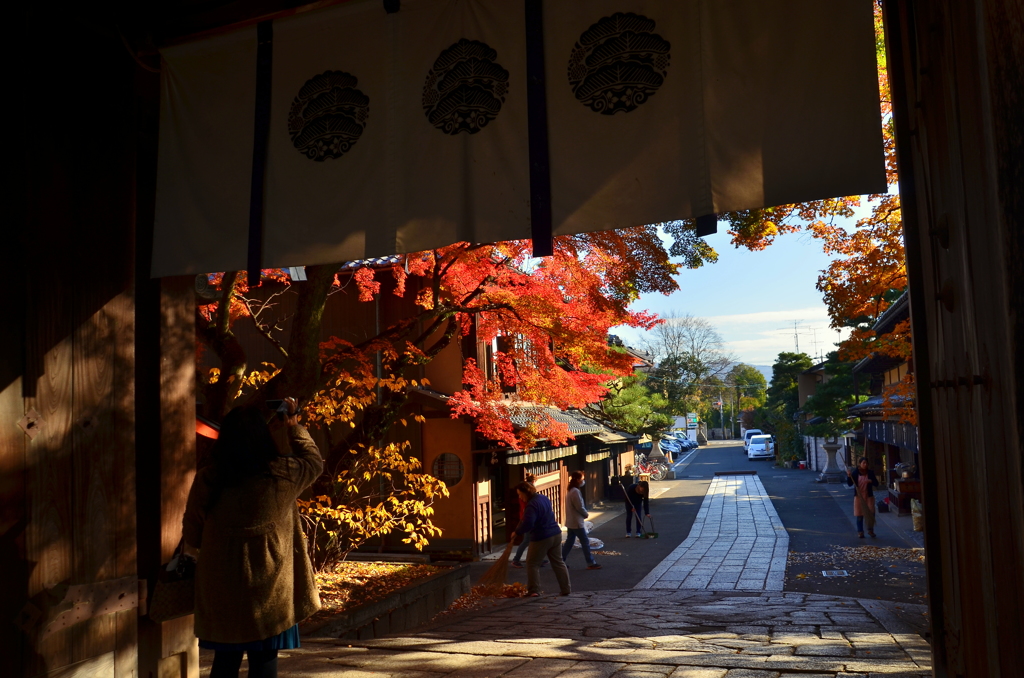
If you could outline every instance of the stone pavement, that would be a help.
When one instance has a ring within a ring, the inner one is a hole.
[[[788,535],[760,480],[754,475],[724,475],[715,477],[708,490],[688,537],[667,557],[636,585],[636,589],[670,589],[779,591],[783,589],[789,542]]]
[[[930,651],[923,639],[901,628],[888,628],[884,606],[845,598],[795,593],[621,590],[503,601],[487,610],[448,615],[419,632],[367,641],[303,640],[303,650],[281,652],[280,676],[429,678],[442,676],[536,678],[563,676],[567,678],[729,678],[915,676],[930,676]]]
[[[450,677],[571,678],[731,678],[931,676],[930,648],[906,619],[924,615],[927,606],[781,591],[789,539],[757,476],[716,476],[687,538],[634,589],[575,592],[571,595],[497,601],[492,608],[444,615],[419,630],[372,640],[303,639],[303,649],[280,652],[280,677],[368,678],[373,677],[414,678]],[[202,673],[208,675],[209,656]]]

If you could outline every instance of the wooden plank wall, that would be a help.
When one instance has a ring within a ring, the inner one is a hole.
[[[932,610],[934,672],[938,676],[1020,676],[1019,646],[1024,634],[1024,486],[1022,440],[1024,317],[1024,114],[1024,6],[1013,0],[901,0],[884,4],[896,127],[914,338],[914,362],[917,379],[929,597]]]
[[[63,79],[61,95],[65,100],[92,103],[74,107],[75,132],[69,131],[67,107],[40,106],[31,116],[36,133],[16,135],[18,146],[12,156],[12,202],[0,264],[11,277],[11,303],[0,338],[0,567],[4,575],[0,607],[4,619],[17,622],[0,633],[4,660],[2,675],[33,676],[84,675],[137,676],[137,610],[131,609],[79,621],[46,636],[45,628],[70,587],[135,577],[136,571],[134,268],[134,81],[136,66],[116,33],[95,28],[83,32],[81,17],[60,14],[49,8],[25,7],[16,12],[11,70],[19,96],[38,102],[53,98],[52,75],[75,63],[75,74]],[[17,424],[30,412],[37,418],[30,437]]]

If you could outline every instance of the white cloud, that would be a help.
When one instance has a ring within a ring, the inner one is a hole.
[[[759,324],[768,322],[792,324],[793,321],[809,321],[825,323],[826,327],[829,321],[826,309],[821,306],[790,310],[770,311],[762,311],[740,314],[722,315],[709,317],[706,319],[718,328],[728,325],[747,324]]]
[[[795,351],[797,342],[794,341],[794,321],[800,350],[816,359],[833,350],[841,335],[829,327],[830,321],[824,306],[777,311],[755,311],[748,313],[711,316],[706,318],[717,330],[723,339],[726,349],[740,361],[748,364],[769,365],[773,364],[779,353]],[[638,345],[644,333],[626,328],[617,328],[619,334],[626,343]],[[848,330],[843,330],[842,337],[848,336]]]

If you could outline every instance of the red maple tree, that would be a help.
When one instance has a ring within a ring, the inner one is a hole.
[[[415,295],[415,311],[365,341],[355,343],[335,337],[319,342],[319,332],[327,297],[341,285],[337,265],[307,267],[307,281],[293,287],[299,296],[289,338],[281,336],[282,321],[273,314],[272,297],[282,291],[252,295],[241,272],[210,277],[210,301],[197,306],[199,351],[212,350],[221,363],[212,376],[202,373],[208,416],[216,419],[235,404],[290,395],[302,398],[308,419],[319,426],[345,424],[351,430],[338,441],[339,448],[384,437],[396,420],[412,388],[423,386],[405,375],[409,367],[426,364],[472,328],[481,342],[504,338],[494,358],[498,369],[490,374],[469,357],[464,366],[465,389],[452,395],[452,416],[470,416],[485,437],[519,450],[544,437],[556,445],[571,437],[566,426],[547,415],[543,408],[574,409],[602,398],[609,378],[632,373],[629,358],[607,346],[608,329],[619,324],[648,329],[658,322],[656,316],[628,308],[644,292],[670,293],[678,288],[673,276],[677,272],[652,225],[615,231],[556,237],[554,256],[533,260],[529,240],[480,245],[462,243],[402,258],[386,268],[362,266],[351,274],[361,301],[371,302],[381,294],[381,276],[392,276],[391,290],[396,296]],[[249,364],[233,328],[244,319],[279,350],[280,360],[260,367]],[[280,271],[269,271],[270,277],[285,286],[289,284]]]

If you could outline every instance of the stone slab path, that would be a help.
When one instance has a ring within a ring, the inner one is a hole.
[[[756,475],[726,475],[715,477],[708,490],[688,537],[643,579],[634,587],[638,589],[779,591],[783,589],[789,542],[787,533],[763,485]]]
[[[854,599],[795,593],[674,591],[652,589],[608,591],[505,601],[488,610],[450,615],[418,632],[365,641],[303,640],[303,650],[281,652],[280,676],[429,678],[508,676],[514,678],[737,678],[911,676],[930,676],[930,648],[920,637],[901,628],[886,629],[885,614],[874,615],[869,607]]]

